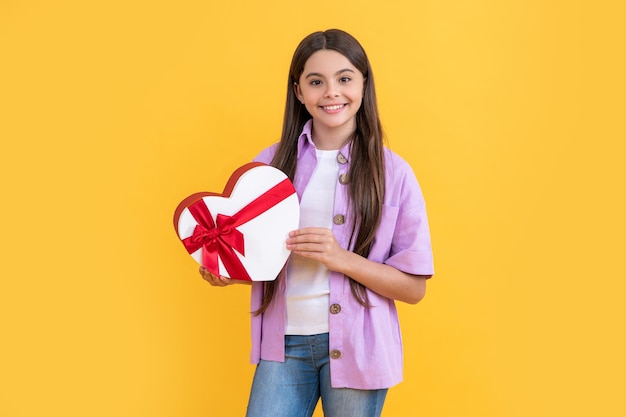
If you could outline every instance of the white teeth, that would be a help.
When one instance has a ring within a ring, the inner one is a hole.
[[[325,106],[324,109],[329,111],[336,110],[337,110],[343,107],[343,105],[335,105],[331,106]]]

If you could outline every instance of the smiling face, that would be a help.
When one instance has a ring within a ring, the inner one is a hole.
[[[298,83],[293,86],[297,97],[304,105],[313,118],[313,125],[316,132],[329,136],[349,139],[356,129],[356,115],[362,102],[365,79],[359,70],[343,55],[337,51],[324,49],[316,52],[310,56],[306,62]]]

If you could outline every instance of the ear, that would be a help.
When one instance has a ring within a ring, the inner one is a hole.
[[[294,82],[293,86],[294,92],[296,96],[300,101],[301,102],[303,102],[303,97],[299,83]]]

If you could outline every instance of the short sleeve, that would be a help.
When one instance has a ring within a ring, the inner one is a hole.
[[[394,211],[395,215],[383,214],[380,226],[382,235],[391,233],[390,240],[388,256],[384,263],[407,273],[417,275],[434,275],[434,267],[431,240],[425,201],[419,184],[409,164],[393,153],[386,161],[387,180],[386,184],[384,213]]]
[[[277,144],[275,144],[263,150],[254,158],[253,162],[261,162],[266,164],[270,164],[272,160],[276,150]]]

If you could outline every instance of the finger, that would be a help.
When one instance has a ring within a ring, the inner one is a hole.
[[[305,242],[309,241],[314,242],[321,241],[325,239],[330,239],[333,237],[332,232],[329,234],[325,232],[316,232],[308,231],[305,229],[301,229],[292,234],[290,233],[289,237],[288,237],[287,241],[298,242]],[[323,228],[319,230],[324,230]]]
[[[199,267],[199,271],[203,279],[213,286],[225,286],[231,284],[231,280],[225,277],[217,276],[208,270],[204,267]]]
[[[211,285],[216,286],[224,286],[226,285],[219,276],[217,276],[211,273],[210,276],[210,281]]]
[[[211,278],[211,274],[210,273],[204,266],[200,266],[199,269],[199,273],[204,280],[210,282]]]
[[[211,278],[206,281],[208,281],[210,285],[215,286],[219,286],[217,287],[225,286],[215,277],[211,277]]]
[[[317,245],[327,247],[332,247],[335,241],[333,236],[307,235],[304,235],[295,237],[288,238],[286,242],[289,250],[294,249],[290,246],[297,245],[295,246],[304,245]],[[319,250],[324,250],[322,249],[316,249]]]
[[[303,228],[291,231],[289,234],[290,237],[296,237],[306,235],[323,235],[332,234],[332,231],[330,229],[321,227],[307,227]]]
[[[229,278],[221,276],[215,276],[216,280],[217,286],[227,286],[232,284],[232,280]]]
[[[329,251],[331,248],[331,246],[323,243],[315,242],[302,242],[300,243],[291,243],[287,245],[287,249],[297,253],[307,252],[312,253],[320,253]]]
[[[318,244],[308,241],[299,241],[293,240],[287,242],[287,249],[294,251],[299,251],[312,250]]]

